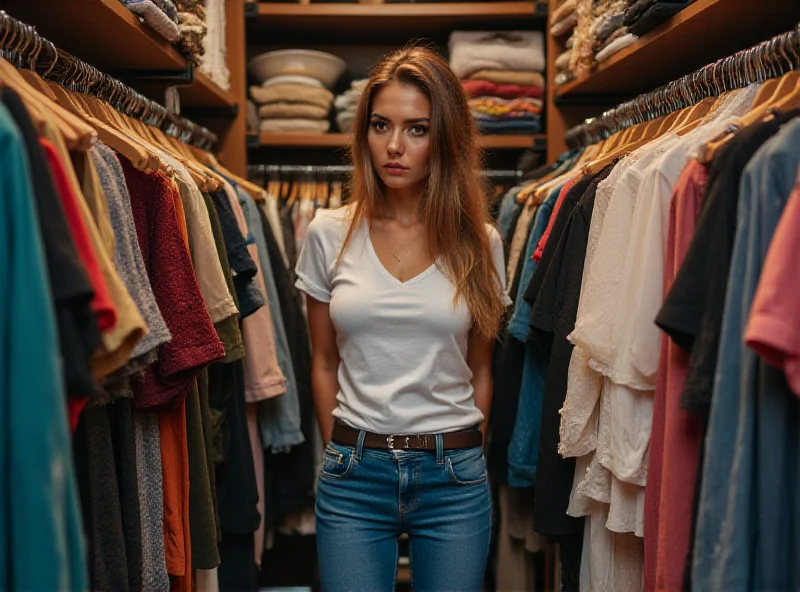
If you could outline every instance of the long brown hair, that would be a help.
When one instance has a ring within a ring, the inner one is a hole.
[[[467,99],[459,80],[442,57],[424,47],[405,47],[384,58],[375,68],[364,90],[357,109],[350,155],[353,166],[351,185],[353,216],[342,250],[346,249],[358,225],[375,217],[385,196],[384,185],[374,170],[368,140],[373,100],[379,91],[391,82],[414,85],[428,98],[431,108],[431,140],[430,173],[422,203],[422,213],[430,250],[441,270],[456,287],[455,302],[463,298],[473,317],[475,330],[485,338],[495,338],[504,309],[501,287],[492,257],[489,238],[485,225],[489,221],[483,183],[480,173],[481,159],[476,141],[477,131],[469,109]]]

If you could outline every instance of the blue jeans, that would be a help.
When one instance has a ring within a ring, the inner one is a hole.
[[[360,433],[359,445],[352,447],[332,443],[326,448],[320,474],[316,504],[317,540],[322,592],[393,592],[395,585],[398,557],[398,538],[401,533],[409,534],[412,583],[415,592],[478,592],[482,590],[491,537],[491,502],[485,462],[481,447],[443,451],[440,436],[437,437],[437,452],[376,450],[363,448],[364,431]]]

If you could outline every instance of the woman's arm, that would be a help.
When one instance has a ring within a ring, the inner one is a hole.
[[[329,443],[334,423],[333,412],[337,405],[336,398],[339,390],[338,371],[340,359],[336,339],[336,334],[330,317],[329,304],[318,301],[308,295],[306,298],[312,348],[312,365],[311,372],[313,397],[320,431],[325,445]]]
[[[475,404],[485,417],[480,427],[486,441],[486,439],[493,394],[492,362],[494,341],[473,334],[468,345],[467,358],[467,363],[473,375],[471,382],[474,390]]]

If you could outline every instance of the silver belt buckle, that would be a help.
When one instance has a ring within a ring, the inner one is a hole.
[[[404,445],[404,449],[408,449],[410,443],[409,440],[409,436],[404,436],[406,437],[395,435],[389,435],[386,440],[387,442],[387,446],[389,451],[394,451],[398,450],[394,446],[395,438],[404,438],[405,442]]]

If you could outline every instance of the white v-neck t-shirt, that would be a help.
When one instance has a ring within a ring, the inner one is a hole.
[[[339,391],[334,416],[355,428],[382,434],[424,434],[450,432],[478,425],[484,418],[474,401],[471,372],[466,361],[469,331],[472,325],[472,315],[463,299],[454,305],[455,287],[435,264],[406,282],[400,282],[383,266],[374,249],[366,222],[356,230],[337,267],[337,260],[350,223],[350,208],[319,210],[311,224],[297,264],[297,287],[316,300],[330,304],[330,315],[335,329],[341,363],[338,371]],[[502,240],[494,228],[487,225],[493,257],[505,295],[505,270]],[[511,301],[504,295],[507,306]]]

